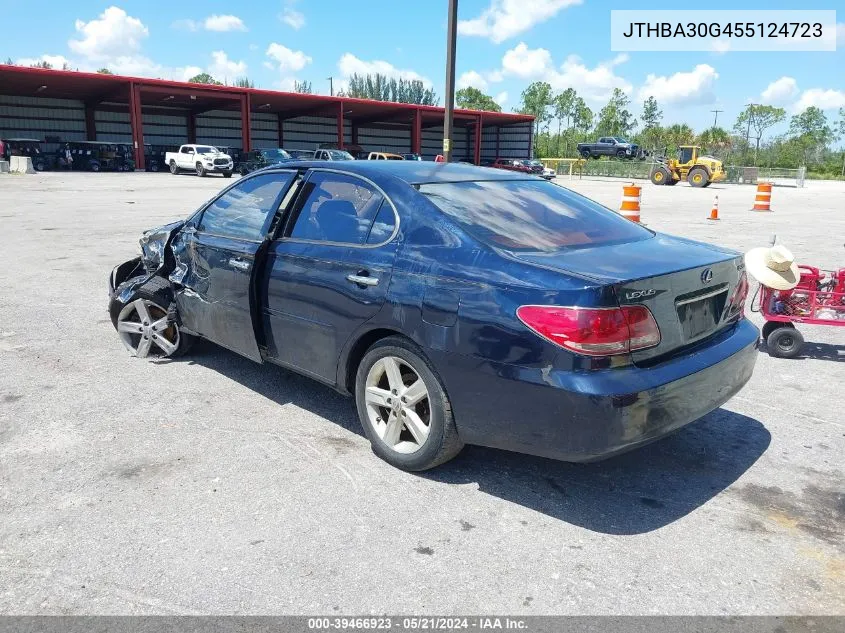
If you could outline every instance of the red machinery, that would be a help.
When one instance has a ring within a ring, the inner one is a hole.
[[[760,301],[756,310],[752,299],[752,311],[760,311],[767,321],[761,330],[771,356],[782,358],[794,358],[799,354],[804,341],[803,337],[795,327],[794,323],[805,323],[817,325],[845,326],[845,267],[836,271],[824,271],[811,266],[799,265],[800,281],[794,289],[782,291],[761,286]]]

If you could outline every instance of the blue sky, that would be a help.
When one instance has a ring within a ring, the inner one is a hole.
[[[204,70],[222,80],[247,75],[260,87],[289,89],[294,79],[311,81],[316,92],[328,94],[330,75],[337,89],[351,73],[376,72],[423,79],[443,95],[446,0],[257,0],[250,2],[212,0],[196,3],[153,0],[120,2],[79,1],[47,3],[34,12],[27,3],[9,3],[4,9],[4,25],[0,56],[25,63],[44,58],[59,66],[65,60],[74,68],[89,70],[105,66],[120,74],[183,79]],[[655,9],[654,2],[597,0],[460,0],[457,66],[459,86],[472,84],[490,94],[508,111],[518,107],[522,89],[534,79],[549,80],[558,91],[572,85],[597,113],[615,86],[629,93],[638,116],[644,96],[654,93],[664,112],[664,122],[686,121],[699,131],[713,123],[713,109],[720,109],[719,122],[730,127],[744,104],[753,101],[782,106],[792,113],[812,104],[823,108],[832,120],[845,102],[845,3],[835,0],[824,2],[710,0],[707,9],[761,9],[762,20],[770,9],[840,9],[838,52],[755,52],[612,53],[609,44],[610,9]]]

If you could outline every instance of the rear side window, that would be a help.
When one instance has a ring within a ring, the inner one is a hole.
[[[651,232],[591,200],[562,187],[545,181],[490,181],[422,184],[418,190],[441,210],[478,239],[492,246],[518,252],[553,252],[569,247],[590,246],[647,239],[653,236]]]
[[[231,188],[210,204],[203,213],[198,227],[198,231],[244,240],[259,241],[264,238],[264,226],[268,216],[276,211],[277,207],[275,203],[281,193],[293,179],[294,174],[289,172],[264,174],[247,179]]]
[[[305,185],[301,194],[304,198],[294,225],[290,233],[290,237],[299,239],[361,245],[366,242],[374,219],[384,200],[383,196],[368,183],[353,176],[323,172],[313,172]]]

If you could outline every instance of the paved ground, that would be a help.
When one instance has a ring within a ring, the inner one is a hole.
[[[228,181],[161,174],[44,174],[0,177],[0,613],[463,613],[845,614],[845,503],[843,479],[845,440],[842,407],[845,330],[806,328],[808,356],[796,361],[774,360],[762,352],[750,386],[723,408],[665,441],[605,463],[572,465],[475,447],[435,472],[416,476],[395,470],[371,455],[350,402],[325,387],[274,367],[262,367],[207,344],[182,361],[153,363],[127,357],[105,313],[107,275],[113,265],[134,255],[140,230],[186,215]],[[828,266],[845,265],[845,184],[810,183],[805,190],[775,189],[772,215],[751,214],[753,187],[729,186],[699,190],[643,186],[643,221],[657,229],[744,249],[766,243],[773,232],[803,260]],[[622,193],[619,181],[573,181],[573,187],[615,208]],[[705,221],[714,194],[720,195],[722,221],[716,225]]]

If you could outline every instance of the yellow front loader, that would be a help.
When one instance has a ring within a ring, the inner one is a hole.
[[[677,158],[658,158],[651,171],[651,182],[656,185],[673,185],[682,180],[686,180],[691,186],[699,188],[708,186],[713,182],[723,181],[726,177],[722,162],[715,158],[699,154],[701,148],[697,146],[679,146]]]

